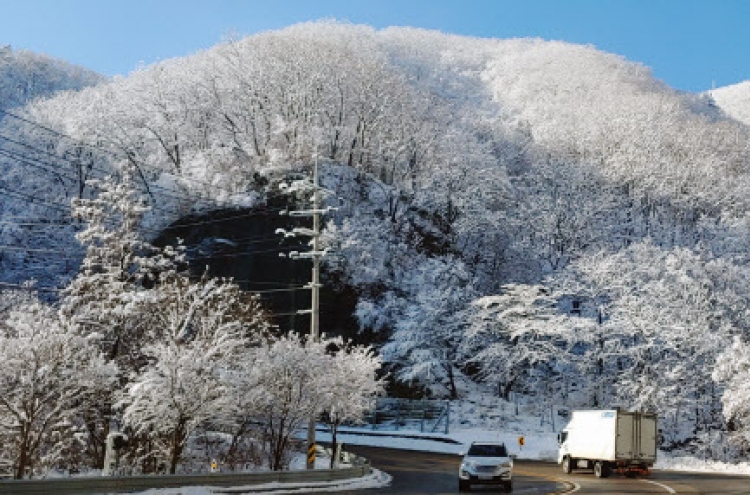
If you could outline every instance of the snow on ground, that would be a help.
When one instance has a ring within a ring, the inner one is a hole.
[[[338,441],[343,443],[345,449],[347,445],[361,445],[461,455],[473,441],[488,441],[505,443],[511,455],[515,455],[520,459],[528,459],[556,461],[557,451],[556,433],[550,433],[541,435],[533,433],[523,435],[516,432],[502,432],[495,430],[473,429],[451,431],[449,434],[435,433],[421,433],[407,430],[395,431],[373,430],[367,427],[361,428],[342,428],[337,437]],[[331,442],[330,434],[319,430],[317,437],[319,442]],[[519,446],[518,441],[519,436],[524,436],[524,447]]]
[[[152,489],[140,492],[136,492],[132,495],[217,495],[231,491],[231,493],[271,493],[275,495],[309,493],[337,492],[344,490],[355,490],[384,487],[389,485],[391,481],[391,476],[384,472],[373,468],[372,473],[362,478],[336,481],[332,482],[316,482],[284,483],[274,482],[242,486],[224,487],[192,486],[162,489]],[[290,463],[290,470],[304,470],[306,466],[306,456],[299,453]],[[318,455],[315,465],[316,469],[328,469],[330,465],[330,458]],[[340,467],[350,467],[343,463]]]
[[[722,462],[691,457],[673,457],[668,453],[660,452],[654,469],[681,471],[704,472],[743,475],[750,475],[750,462],[745,462],[733,464]]]
[[[281,483],[275,482],[255,485],[241,486],[236,486],[229,488],[207,487],[186,487],[163,489],[153,489],[142,492],[138,492],[134,495],[217,495],[230,492],[235,493],[271,493],[275,495],[309,493],[336,492],[343,490],[353,490],[384,487],[391,483],[391,476],[374,468],[371,474],[362,478],[332,482]]]

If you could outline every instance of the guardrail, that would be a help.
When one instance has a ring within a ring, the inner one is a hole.
[[[64,494],[89,495],[107,493],[120,493],[147,490],[153,488],[173,488],[185,486],[234,487],[275,482],[286,483],[329,482],[361,477],[371,474],[371,467],[369,461],[351,468],[264,472],[231,474],[227,473],[218,473],[191,475],[164,475],[116,477],[82,477],[33,480],[16,480],[0,481],[0,495],[35,495]]]
[[[381,428],[386,429],[417,429],[421,432],[435,432],[442,430],[444,434],[449,434],[450,416],[450,402],[443,400],[428,400],[424,399],[416,400],[393,398],[378,398],[373,403],[372,409],[365,414],[365,419],[373,429]]]

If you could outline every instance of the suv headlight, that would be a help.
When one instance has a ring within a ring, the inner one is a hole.
[[[511,461],[508,461],[500,463],[500,467],[507,468],[512,468],[513,464],[513,462]]]

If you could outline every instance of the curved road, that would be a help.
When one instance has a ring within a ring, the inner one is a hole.
[[[591,470],[576,470],[570,475],[565,475],[557,464],[548,462],[516,461],[514,468],[514,494],[577,494],[618,495],[671,493],[716,495],[731,494],[750,495],[750,477],[707,473],[695,473],[664,471],[654,471],[648,477],[628,478],[617,474],[605,479],[597,479]],[[374,467],[390,474],[394,479],[388,488],[342,492],[347,494],[378,493],[405,494],[458,494],[457,470],[460,463],[460,456],[348,445],[345,449],[369,459]],[[472,487],[472,493],[500,493],[501,491],[492,487]]]
[[[369,459],[373,467],[384,471],[394,477],[391,484],[388,488],[341,492],[354,495],[365,493],[417,494],[458,494],[458,480],[457,475],[461,457],[456,455],[429,453],[392,449],[347,445],[346,450]],[[530,467],[542,463],[517,462],[514,469],[514,494],[538,494],[563,493],[567,485],[554,479],[561,476],[548,477],[544,474],[538,475]],[[500,493],[499,488],[475,486],[471,491],[477,493]]]

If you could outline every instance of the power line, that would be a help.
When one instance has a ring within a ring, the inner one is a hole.
[[[16,226],[21,227],[68,228],[76,230],[81,228],[82,224],[66,223],[36,222],[16,222],[0,220],[0,225]],[[258,244],[274,242],[278,243],[281,241],[277,235],[263,235],[259,236],[252,236],[236,238],[232,237],[226,237],[226,240],[234,244],[246,246],[253,244]],[[200,250],[201,244],[182,245],[187,251],[194,250]],[[300,245],[286,246],[279,245],[278,248],[287,247],[297,249],[304,247]],[[156,229],[148,229],[144,228],[140,230],[145,230],[157,232],[164,232],[166,230],[159,231]],[[231,255],[231,253],[222,253],[222,255]]]
[[[287,316],[306,316],[309,314],[307,313],[292,312],[288,313],[271,313],[268,315],[272,317]]]
[[[256,281],[251,281],[253,284],[258,285],[273,285],[277,286],[280,285],[279,282],[274,282]],[[248,280],[241,280],[238,282],[251,282]],[[298,286],[301,287],[305,287],[303,286]]]
[[[0,225],[5,225],[21,227],[52,227],[56,228],[65,227],[77,227],[73,222],[28,222],[28,217],[24,218],[20,218],[16,222],[8,219],[14,217],[0,217],[3,220],[0,220]]]
[[[178,223],[175,225],[171,225],[161,230],[144,227],[140,230],[148,231],[158,234],[168,230],[172,230],[189,226],[193,226],[205,224],[211,224],[259,215],[259,214],[276,212],[286,210],[282,207],[276,207],[274,208],[264,208],[260,210],[228,217],[203,221],[186,223]],[[58,165],[35,159],[22,156],[12,151],[0,148],[0,156],[5,156],[33,167],[38,168],[56,174],[62,179],[66,179],[72,182],[77,182],[78,178],[72,177],[59,169]],[[155,204],[150,207],[158,211],[163,211],[173,213],[180,213],[178,210],[166,208],[159,205]],[[177,199],[185,199],[181,197],[171,196]],[[55,170],[50,170],[48,167],[55,167]],[[68,204],[63,206],[69,208]]]
[[[62,138],[68,139],[74,142],[95,150],[105,153],[117,159],[124,158],[111,150],[94,145],[73,137],[44,125],[6,110],[0,109],[0,113],[4,114],[8,116],[45,130]],[[193,178],[183,176],[179,176],[180,179],[210,188],[229,194],[236,194],[236,192],[218,188],[213,184]],[[133,156],[126,156],[127,159],[133,160]],[[213,198],[202,198],[215,202]]]
[[[25,221],[29,218],[17,217],[19,221],[13,221],[0,219],[0,225],[23,227],[29,228],[33,227],[56,228],[68,228],[77,230],[83,228],[83,223],[69,222],[35,222]],[[279,236],[275,235],[257,235],[259,236],[235,237],[224,236],[218,237],[214,236],[214,238],[224,239],[234,244],[240,245],[257,244],[267,242],[275,242],[281,245]],[[141,227],[138,231],[163,233],[171,229],[170,227],[160,230],[155,228]],[[187,245],[182,245],[188,249],[199,249],[200,243],[192,243]],[[206,222],[198,222],[192,225],[209,224],[214,222],[208,221]],[[1,218],[9,218],[7,217],[0,217]]]
[[[82,163],[70,159],[20,141],[15,140],[4,135],[0,134],[0,139],[2,139],[27,148],[32,150],[69,163],[74,166],[82,166]],[[148,188],[162,191],[161,195],[176,200],[192,200],[192,198],[188,196],[174,194],[172,190],[163,187],[156,184],[150,184]],[[102,179],[107,176],[111,175],[112,171],[97,167],[92,164],[88,169],[104,174],[104,177],[92,177],[98,179]],[[79,181],[78,177],[71,179],[77,181]],[[59,165],[56,164],[53,166],[57,167]],[[47,162],[41,162],[51,165]]]
[[[54,165],[39,161],[38,160],[20,155],[12,151],[0,147],[0,156],[4,156],[19,162],[51,173],[55,175],[59,178],[64,178],[73,181],[77,180],[64,174],[62,171],[51,169],[48,167],[53,167]]]
[[[252,256],[260,254],[264,254],[284,252],[290,252],[306,246],[280,246],[272,248],[257,250],[252,250],[235,253],[218,254],[207,256],[186,257],[186,261],[190,262],[202,260],[206,260],[232,258]],[[32,253],[36,253],[57,254],[64,258],[74,259],[78,259],[82,256],[70,254],[67,250],[56,249],[36,248],[8,245],[0,245],[0,249],[12,251],[20,251]]]
[[[306,246],[283,246],[280,247],[262,250],[248,251],[237,253],[230,253],[217,255],[193,257],[189,259],[192,261],[228,258],[233,258],[251,256],[261,254],[288,252],[287,253]]]
[[[122,158],[111,150],[90,144],[27,118],[8,111],[0,109],[3,114],[49,132],[61,138],[65,138],[92,149],[106,153],[117,158]],[[71,177],[63,173],[58,164],[53,164],[34,158],[34,159],[20,155],[12,151],[0,148],[8,157],[29,165],[46,170],[74,182],[80,181],[79,177]],[[64,156],[60,156],[45,150],[0,134],[0,138],[7,141],[67,162],[80,167],[80,162],[73,161]],[[141,230],[159,234],[165,231],[193,225],[208,224],[216,223],[233,219],[232,217],[220,219],[214,219],[207,221],[196,222],[189,224],[173,225],[160,230],[144,227]],[[178,200],[193,200],[188,196],[180,196],[172,194],[170,190],[154,184],[146,184],[149,189],[163,190],[163,196]],[[235,194],[235,191],[227,191],[207,182],[182,176],[176,178],[205,186],[230,194]],[[261,211],[236,216],[236,218],[256,215],[265,212],[282,211],[286,208],[266,208]],[[155,204],[151,206],[157,210],[181,214],[179,210],[170,209]],[[218,205],[216,200],[204,196],[198,192],[198,199],[207,199]],[[92,165],[89,169],[103,173],[110,172]],[[16,191],[17,197],[31,198],[29,196]],[[53,170],[46,169],[51,166]]]
[[[252,290],[247,290],[246,292],[257,294],[264,294],[286,292],[292,292],[304,290],[309,290],[309,286],[300,286],[296,287],[279,289],[274,289]],[[255,283],[252,281],[243,281],[233,280],[233,282],[238,283]]]
[[[217,223],[239,219],[258,215],[258,212],[249,212],[227,217],[215,219],[204,221],[200,221],[187,223],[177,222],[163,229],[164,231],[177,229],[190,226],[195,226],[205,224],[210,224]],[[282,211],[282,208],[278,209]]]
[[[57,209],[59,210],[68,211],[69,207],[63,205],[59,203],[55,203],[42,200],[31,195],[10,189],[9,189],[4,186],[0,185],[0,190],[5,191],[6,193],[16,197],[29,200],[32,203],[37,205],[44,206]]]
[[[54,292],[58,292],[62,289],[58,288],[39,286],[34,286],[18,284],[13,284],[4,282],[0,282],[0,287],[4,287],[13,288],[23,289],[31,291]]]
[[[75,183],[80,180],[76,177],[72,177],[61,170],[57,164],[53,164],[34,158],[27,157],[6,149],[0,147],[0,156],[5,156],[18,162],[55,174],[62,180],[63,178]],[[168,208],[155,203],[150,206],[154,210],[163,212],[181,214],[179,210],[172,208]],[[181,197],[171,196],[173,199],[180,200],[187,199]],[[91,187],[100,191],[101,187]],[[55,167],[52,171],[49,167]],[[162,195],[169,197],[166,193]]]
[[[45,130],[62,138],[68,139],[74,142],[95,150],[105,153],[115,158],[119,159],[123,158],[112,151],[101,147],[90,144],[66,134],[55,130],[31,120],[20,116],[2,109],[0,109],[0,112],[6,115]],[[208,187],[216,187],[206,182],[202,182],[195,179],[179,176],[178,178],[184,180],[191,181],[197,184],[201,184]],[[168,191],[167,189],[155,184],[150,184],[143,178],[145,184],[147,188]],[[175,196],[168,193],[161,193],[165,196],[170,196],[174,199],[190,199],[192,198],[181,196]],[[198,194],[199,197],[217,204],[216,199],[204,197],[202,194]],[[223,192],[230,194],[235,194],[234,192],[218,189]],[[127,158],[134,161],[133,156],[128,156]],[[108,174],[111,172],[96,169]],[[57,156],[60,159],[66,159],[61,157]]]
[[[45,291],[58,292],[62,290],[62,288],[51,287],[47,286],[35,286],[20,284],[16,284],[4,282],[0,282],[0,287],[5,287],[23,289],[34,291]],[[255,290],[244,291],[251,294],[264,294],[282,292],[287,292],[305,290],[309,290],[309,287],[303,286],[294,287],[281,289]],[[230,283],[238,284],[246,281],[230,280]],[[294,315],[298,313],[290,313],[288,314],[278,314],[273,316]]]

